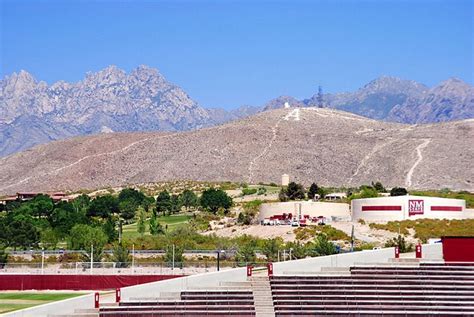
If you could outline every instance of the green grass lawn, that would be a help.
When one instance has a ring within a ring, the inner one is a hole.
[[[173,230],[177,226],[183,224],[188,223],[193,216],[189,214],[175,214],[177,215],[163,216],[158,218],[158,222],[162,224],[163,227],[167,227],[165,226],[168,225],[168,230]],[[127,225],[123,226],[123,238],[134,238],[140,236],[137,230],[137,223]],[[147,220],[145,224],[145,234],[149,234],[149,220]]]
[[[42,293],[14,292],[0,292],[0,314],[31,307],[44,304],[50,302],[62,300],[79,296],[86,294],[87,293],[56,293],[46,292]]]

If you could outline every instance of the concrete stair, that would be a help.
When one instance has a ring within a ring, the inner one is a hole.
[[[49,317],[72,317],[70,316],[77,317],[98,317],[99,315],[99,309],[95,309],[94,308],[90,309],[76,309],[74,313],[73,314],[63,315],[57,315],[53,314],[47,316]]]
[[[259,275],[250,277],[250,282],[253,295],[254,299],[255,312],[257,317],[274,317],[275,315],[274,307],[273,302],[273,297],[270,282],[268,276],[257,276]]]

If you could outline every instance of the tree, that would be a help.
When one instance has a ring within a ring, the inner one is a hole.
[[[129,201],[133,201],[137,203],[137,205],[141,205],[146,198],[145,194],[135,189],[131,188],[125,188],[119,193],[118,198],[119,202],[128,200]]]
[[[116,243],[115,245],[114,243],[112,259],[116,264],[116,268],[124,268],[128,267],[131,260],[131,257],[128,248],[127,248],[121,243]]]
[[[162,213],[162,215],[166,215],[166,213],[170,211],[171,207],[171,197],[167,190],[163,190],[165,191],[160,192],[157,198],[156,199],[156,210],[158,214]]]
[[[139,206],[137,210],[138,218],[137,225],[137,229],[138,233],[142,236],[144,235],[146,229],[145,226],[146,216],[145,211],[143,207]]]
[[[369,186],[364,186],[366,187],[363,187],[360,193],[351,195],[350,199],[356,199],[367,198],[378,197],[378,192],[373,188]]]
[[[239,249],[236,255],[236,257],[237,261],[243,264],[249,264],[255,262],[256,258],[255,248],[256,246],[254,242],[253,241],[249,241],[239,246]]]
[[[56,247],[59,242],[59,238],[57,232],[51,228],[42,231],[41,234],[41,242],[43,246],[45,249],[50,248],[52,249],[56,249]]]
[[[28,248],[37,247],[40,240],[40,232],[38,228],[37,221],[35,221],[29,213],[22,213],[22,209],[20,209],[9,213],[4,217],[0,217],[0,244],[9,247],[13,247],[15,251],[18,248]]]
[[[108,243],[111,243],[117,240],[119,235],[119,234],[116,228],[116,221],[115,217],[111,218],[108,218],[102,226],[103,232],[106,234]]]
[[[94,199],[90,204],[87,213],[87,217],[99,217],[103,219],[106,219],[119,212],[119,204],[117,198],[109,194],[107,195],[101,196]]]
[[[42,194],[38,194],[40,195],[35,196],[32,200],[27,203],[31,209],[34,215],[38,217],[39,218],[44,218],[42,217],[48,218],[50,217],[53,210],[54,205],[52,200],[49,196]]]
[[[8,253],[6,252],[4,247],[0,245],[0,269],[3,269],[8,261]]]
[[[307,193],[308,198],[312,200],[313,198],[314,200],[315,195],[318,194],[319,188],[317,184],[316,183],[312,183],[308,191],[308,195]]]
[[[164,233],[164,229],[160,223],[158,222],[156,212],[157,211],[153,210],[152,213],[149,224],[149,230],[151,235],[165,234]]]
[[[407,244],[404,237],[400,235],[397,237],[387,241],[385,244],[385,247],[393,247],[398,246],[400,253],[404,253],[413,251],[414,247],[413,248],[413,244]]]
[[[124,188],[120,193],[118,197],[118,202],[119,206],[120,214],[123,219],[128,220],[132,219],[136,216],[136,212],[139,206],[144,206],[147,210],[151,201],[141,192],[135,189],[129,188]]]
[[[290,182],[286,190],[286,194],[289,199],[291,200],[295,200],[304,199],[305,197],[305,191],[303,186],[294,182]]]
[[[187,209],[193,209],[197,207],[199,203],[199,200],[196,194],[191,190],[185,189],[181,194],[181,200],[182,206],[183,206]]]
[[[154,209],[155,201],[154,197],[150,196],[146,196],[142,203],[142,206],[145,208],[146,212],[150,212],[152,208],[153,209]]]
[[[90,197],[84,194],[83,194],[78,197],[74,199],[71,203],[76,213],[81,214],[85,216],[87,213],[88,208],[91,200]]]
[[[223,209],[226,213],[233,204],[232,198],[228,196],[226,192],[220,189],[208,188],[210,189],[205,190],[202,195],[200,200],[200,204],[202,208],[216,214],[219,209]]]
[[[403,196],[408,194],[406,188],[398,187],[393,187],[390,192],[390,196]]]
[[[120,217],[125,220],[129,220],[134,218],[136,215],[136,211],[139,205],[134,201],[132,200],[124,200],[119,203]]]
[[[266,239],[263,244],[262,252],[266,257],[268,261],[272,262],[278,259],[278,252],[280,249],[283,243],[283,239],[279,237],[278,238],[270,239]]]
[[[278,196],[280,201],[283,202],[284,202],[288,201],[288,197],[287,195],[286,188],[281,188],[281,189]]]
[[[337,253],[336,247],[335,246],[332,242],[328,241],[327,236],[324,234],[320,234],[315,238],[314,245],[314,250],[313,250],[317,257],[318,256],[322,256],[329,255]]]
[[[73,203],[59,202],[55,207],[51,215],[50,219],[50,223],[60,238],[65,238],[69,233],[72,227],[77,224],[86,223],[87,219],[85,215],[86,209],[79,207]]]
[[[381,182],[377,181],[376,183],[372,182],[372,187],[378,192],[386,192],[386,190],[382,184]]]
[[[306,247],[299,241],[295,241],[297,242],[289,242],[285,245],[285,249],[287,249],[287,251],[291,249],[291,259],[299,259],[306,258],[308,251]]]
[[[182,207],[182,203],[179,195],[171,195],[170,200],[170,206],[169,213],[179,213]]]
[[[78,250],[83,250],[87,253],[83,257],[85,261],[90,261],[91,246],[93,246],[93,262],[100,262],[102,257],[104,247],[108,240],[107,236],[100,227],[94,227],[87,225],[83,224],[79,224],[74,226],[71,230],[69,242],[71,249]]]

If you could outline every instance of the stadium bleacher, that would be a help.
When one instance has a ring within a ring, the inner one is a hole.
[[[156,316],[251,316],[255,316],[255,312],[253,295],[251,290],[189,290],[181,292],[179,300],[161,300],[151,301],[147,300],[139,301],[122,302],[117,306],[111,306],[101,307],[99,311],[99,316],[103,317]]]
[[[274,275],[269,278],[250,278],[249,282],[233,289],[229,286],[208,290],[184,290],[179,293],[179,299],[171,300],[139,300],[122,302],[117,306],[105,306],[100,308],[99,317],[162,316],[383,316],[474,316],[474,263],[437,263],[393,263],[357,265],[348,268],[349,274],[342,274],[340,269],[324,274],[315,273]],[[270,286],[271,293],[269,310],[259,313],[256,307],[259,300],[254,289],[265,290],[266,285]]]
[[[350,267],[350,276],[272,276],[271,283],[276,316],[414,316],[474,316],[474,265],[433,263],[429,264],[420,263],[419,265],[365,265]]]

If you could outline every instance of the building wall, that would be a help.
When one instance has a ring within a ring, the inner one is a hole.
[[[445,262],[474,262],[474,237],[442,237],[443,255]]]
[[[426,218],[437,219],[464,219],[472,217],[472,213],[466,211],[464,200],[433,197],[417,196],[408,196],[384,197],[360,199],[351,201],[352,219],[354,221],[361,219],[378,222],[385,222],[390,221]]]
[[[327,218],[336,217],[346,220],[350,220],[350,215],[349,204],[343,203],[314,202],[311,201],[304,201],[300,202],[290,202],[266,203],[261,205],[259,215],[258,217],[259,221],[274,215],[286,213],[292,213],[295,218],[298,212],[298,204],[301,204],[301,214],[313,217],[323,216]]]

